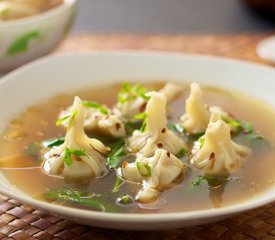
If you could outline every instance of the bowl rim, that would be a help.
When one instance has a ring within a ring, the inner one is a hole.
[[[0,193],[28,204],[34,207],[45,210],[51,213],[56,213],[65,216],[70,216],[103,221],[130,222],[128,223],[143,222],[159,223],[169,221],[205,219],[211,217],[218,217],[235,214],[250,210],[267,204],[275,201],[275,188],[273,187],[268,188],[263,192],[256,196],[247,200],[231,205],[219,208],[212,208],[200,210],[195,210],[179,212],[157,213],[159,214],[151,213],[142,214],[134,213],[120,213],[100,212],[89,210],[78,209],[54,204],[35,199],[30,196],[23,194],[18,194],[18,192],[13,192],[0,185]],[[230,58],[207,55],[171,52],[143,51],[117,51],[96,51],[88,53],[69,53],[43,57],[25,65],[9,73],[1,78],[0,85],[17,75],[19,75],[40,65],[63,58],[89,56],[95,57],[99,55],[112,56],[142,56],[165,57],[180,57],[192,59],[220,62],[238,66],[248,66],[264,70],[272,71],[275,76],[275,71],[273,67],[262,64],[240,60],[230,59]]]
[[[40,22],[52,17],[56,16],[60,14],[77,3],[80,0],[63,0],[63,3],[53,8],[43,12],[36,14],[32,16],[25,17],[17,19],[6,20],[4,21],[0,21],[0,31],[1,29],[17,27],[23,25],[27,25],[31,24],[35,22]]]

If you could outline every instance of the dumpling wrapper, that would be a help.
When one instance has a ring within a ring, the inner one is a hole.
[[[84,122],[84,129],[88,131],[97,133],[108,136],[115,137],[115,138],[120,137],[124,137],[126,134],[125,125],[121,119],[116,115],[111,112],[112,111],[105,106],[104,106],[106,110],[107,108],[108,114],[104,114],[98,109],[90,107],[85,107],[87,113]],[[67,115],[72,111],[70,106],[69,108],[64,111],[61,112],[60,117],[63,117]]]
[[[168,103],[172,102],[176,97],[182,93],[184,86],[180,84],[170,82],[166,83],[164,87],[157,92],[164,94],[166,97]]]
[[[210,117],[210,113],[206,104],[204,101],[202,92],[200,86],[196,83],[192,83],[191,86],[191,91],[189,96],[187,100],[186,101],[186,113],[180,117],[180,121],[184,127],[186,131],[190,133],[191,134],[193,134],[205,131],[208,125]]]
[[[230,172],[238,170],[245,159],[251,152],[248,148],[235,143],[231,139],[230,129],[229,125],[225,123],[222,119],[219,111],[212,111],[210,122],[207,128],[205,133],[203,146],[200,148],[199,141],[195,143],[192,152],[194,154],[191,160],[190,159],[190,164],[195,168],[204,171],[205,175],[222,177],[224,176],[228,176]]]
[[[122,177],[127,180],[133,182],[142,183],[142,190],[138,193],[136,197],[140,202],[147,203],[157,200],[159,192],[172,186],[176,179],[180,177],[184,177],[187,168],[177,157],[166,150],[162,149],[157,149],[153,157],[149,158],[143,157],[138,157],[134,163],[127,164],[127,166],[122,169]],[[140,171],[148,171],[145,169],[138,170],[137,163],[141,163],[143,165],[148,165],[150,168],[151,176],[147,177],[141,175]]]
[[[182,149],[188,149],[186,143],[171,131],[167,128],[166,105],[166,96],[158,92],[151,92],[147,94],[151,97],[147,104],[145,112],[147,116],[146,119],[146,128],[144,132],[137,130],[134,131],[132,137],[129,138],[128,145],[131,151],[135,153],[138,152],[142,155],[146,157],[150,157],[154,155],[155,151],[159,148],[165,149],[175,155]]]
[[[135,120],[134,116],[143,112],[146,107],[147,103],[145,99],[140,96],[137,97],[129,100],[123,103],[118,102],[115,107],[114,110],[115,114],[122,118],[126,121],[134,122],[141,121],[136,119]],[[183,85],[178,84],[174,83],[166,83],[164,87],[163,88],[159,90],[159,92],[165,95],[167,99],[168,103],[172,101],[181,93],[183,89]]]
[[[101,176],[102,174],[106,172],[105,159],[104,155],[108,152],[109,148],[104,145],[103,143],[96,139],[90,138],[85,134],[84,129],[84,122],[86,115],[86,111],[80,98],[77,97],[76,96],[71,110],[77,112],[75,116],[70,121],[65,138],[65,140],[63,144],[57,147],[53,147],[50,151],[45,154],[44,157],[50,169],[50,173],[55,174],[62,174],[66,178],[70,180],[76,180],[85,178],[90,179]],[[78,156],[70,155],[73,160],[72,165],[67,165],[64,161],[65,148],[76,150],[85,150],[85,156]]]

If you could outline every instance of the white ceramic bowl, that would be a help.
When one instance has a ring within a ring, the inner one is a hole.
[[[28,106],[62,92],[90,86],[104,85],[126,80],[153,81],[160,79],[183,81],[181,80],[193,81],[244,92],[265,101],[275,107],[275,98],[274,94],[275,84],[275,70],[271,67],[243,62],[203,56],[174,54],[140,53],[134,52],[122,53],[107,52],[103,53],[67,55],[41,59],[16,70],[3,78],[0,82],[0,107],[1,111],[0,124],[1,133],[9,121]],[[51,204],[31,198],[9,184],[4,177],[0,175],[0,192],[6,195],[48,212],[72,219],[80,223],[108,228],[125,229],[160,229],[182,227],[201,224],[222,219],[238,213],[258,207],[271,202],[275,200],[275,186],[258,196],[231,206],[215,209],[159,214],[134,214],[104,213],[65,207]]]
[[[75,17],[77,0],[64,0],[64,3],[50,10],[30,17],[0,22],[0,72],[6,72],[32,60],[42,56],[48,53],[56,47],[58,43],[62,40],[71,27]]]

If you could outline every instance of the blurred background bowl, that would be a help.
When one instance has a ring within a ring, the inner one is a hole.
[[[0,22],[0,73],[7,72],[25,63],[42,56],[52,51],[66,35],[70,29],[75,19],[77,0],[65,0],[62,4],[47,11],[28,17]]]

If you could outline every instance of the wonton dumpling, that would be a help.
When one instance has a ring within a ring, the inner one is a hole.
[[[230,129],[229,125],[225,123],[222,119],[219,111],[213,111],[211,117],[210,122],[206,130],[204,137],[204,142],[202,146],[200,146],[200,141],[196,142],[193,149],[192,153],[194,154],[190,162],[193,167],[204,171],[205,175],[218,176],[227,176],[231,172],[237,170],[246,157],[249,155],[250,151],[249,149],[236,143],[231,140]]]
[[[128,100],[122,103],[120,102],[117,103],[114,109],[115,114],[119,116],[127,121],[134,122],[141,121],[134,118],[135,115],[139,114],[145,110],[147,103],[147,102],[144,98],[140,96],[135,96],[137,97]],[[183,88],[183,86],[179,84],[173,83],[166,83],[164,87],[163,88],[159,90],[159,92],[165,95],[167,99],[167,102],[171,102],[175,98],[182,92]]]
[[[180,120],[186,131],[192,134],[203,132],[205,131],[209,122],[210,116],[210,112],[209,112],[206,104],[204,101],[202,92],[199,85],[196,83],[192,83],[191,86],[191,91],[189,97],[186,101],[186,112],[187,113],[182,116],[181,116]]]
[[[157,92],[164,94],[166,97],[168,103],[173,101],[183,90],[183,85],[178,84],[174,83],[166,83],[164,87]]]
[[[142,183],[143,189],[138,193],[137,198],[140,202],[148,203],[156,200],[159,194],[159,192],[167,188],[171,187],[172,183],[180,176],[184,176],[187,168],[178,158],[166,150],[162,149],[157,149],[153,157],[149,158],[143,157],[136,158],[136,162],[128,164],[126,167],[122,168],[122,177],[127,180],[133,182]],[[136,163],[142,164],[139,170]],[[150,170],[150,176],[145,176]],[[147,169],[143,166],[149,166],[149,169]]]
[[[176,154],[183,148],[187,149],[187,145],[177,136],[171,131],[167,128],[166,107],[166,98],[163,94],[156,92],[151,92],[147,94],[151,97],[146,107],[145,112],[147,116],[145,122],[146,120],[146,127],[144,132],[137,130],[134,131],[132,136],[128,142],[128,146],[132,152],[140,152],[143,156],[148,157],[153,156],[155,151],[159,148],[165,149],[173,154]]]
[[[88,131],[90,131],[109,136],[116,137],[122,137],[126,135],[125,125],[119,117],[111,112],[111,110],[104,106],[108,113],[107,114],[103,113],[98,109],[90,107],[85,107],[87,114],[85,118],[84,125],[84,129]],[[62,117],[68,115],[69,112],[71,112],[71,108],[70,108],[60,113],[61,118]]]
[[[75,114],[69,121],[67,132],[65,137],[65,141],[62,145],[53,148],[48,152],[44,156],[50,169],[50,173],[55,174],[62,174],[66,178],[70,180],[89,179],[100,176],[107,170],[104,164],[104,155],[108,152],[109,148],[107,147],[101,142],[99,140],[90,138],[85,134],[83,126],[86,115],[86,110],[83,106],[82,101],[76,96],[73,105],[71,109],[72,113],[74,112]],[[84,154],[77,156],[72,153],[71,158],[73,160],[71,165],[67,165],[64,160],[66,149],[73,150],[79,150],[84,151]]]
[[[115,114],[126,121],[134,122],[138,122],[140,120],[135,119],[134,116],[144,111],[145,108],[147,103],[145,99],[139,96],[135,98],[122,103],[120,102],[117,103],[113,110]]]

